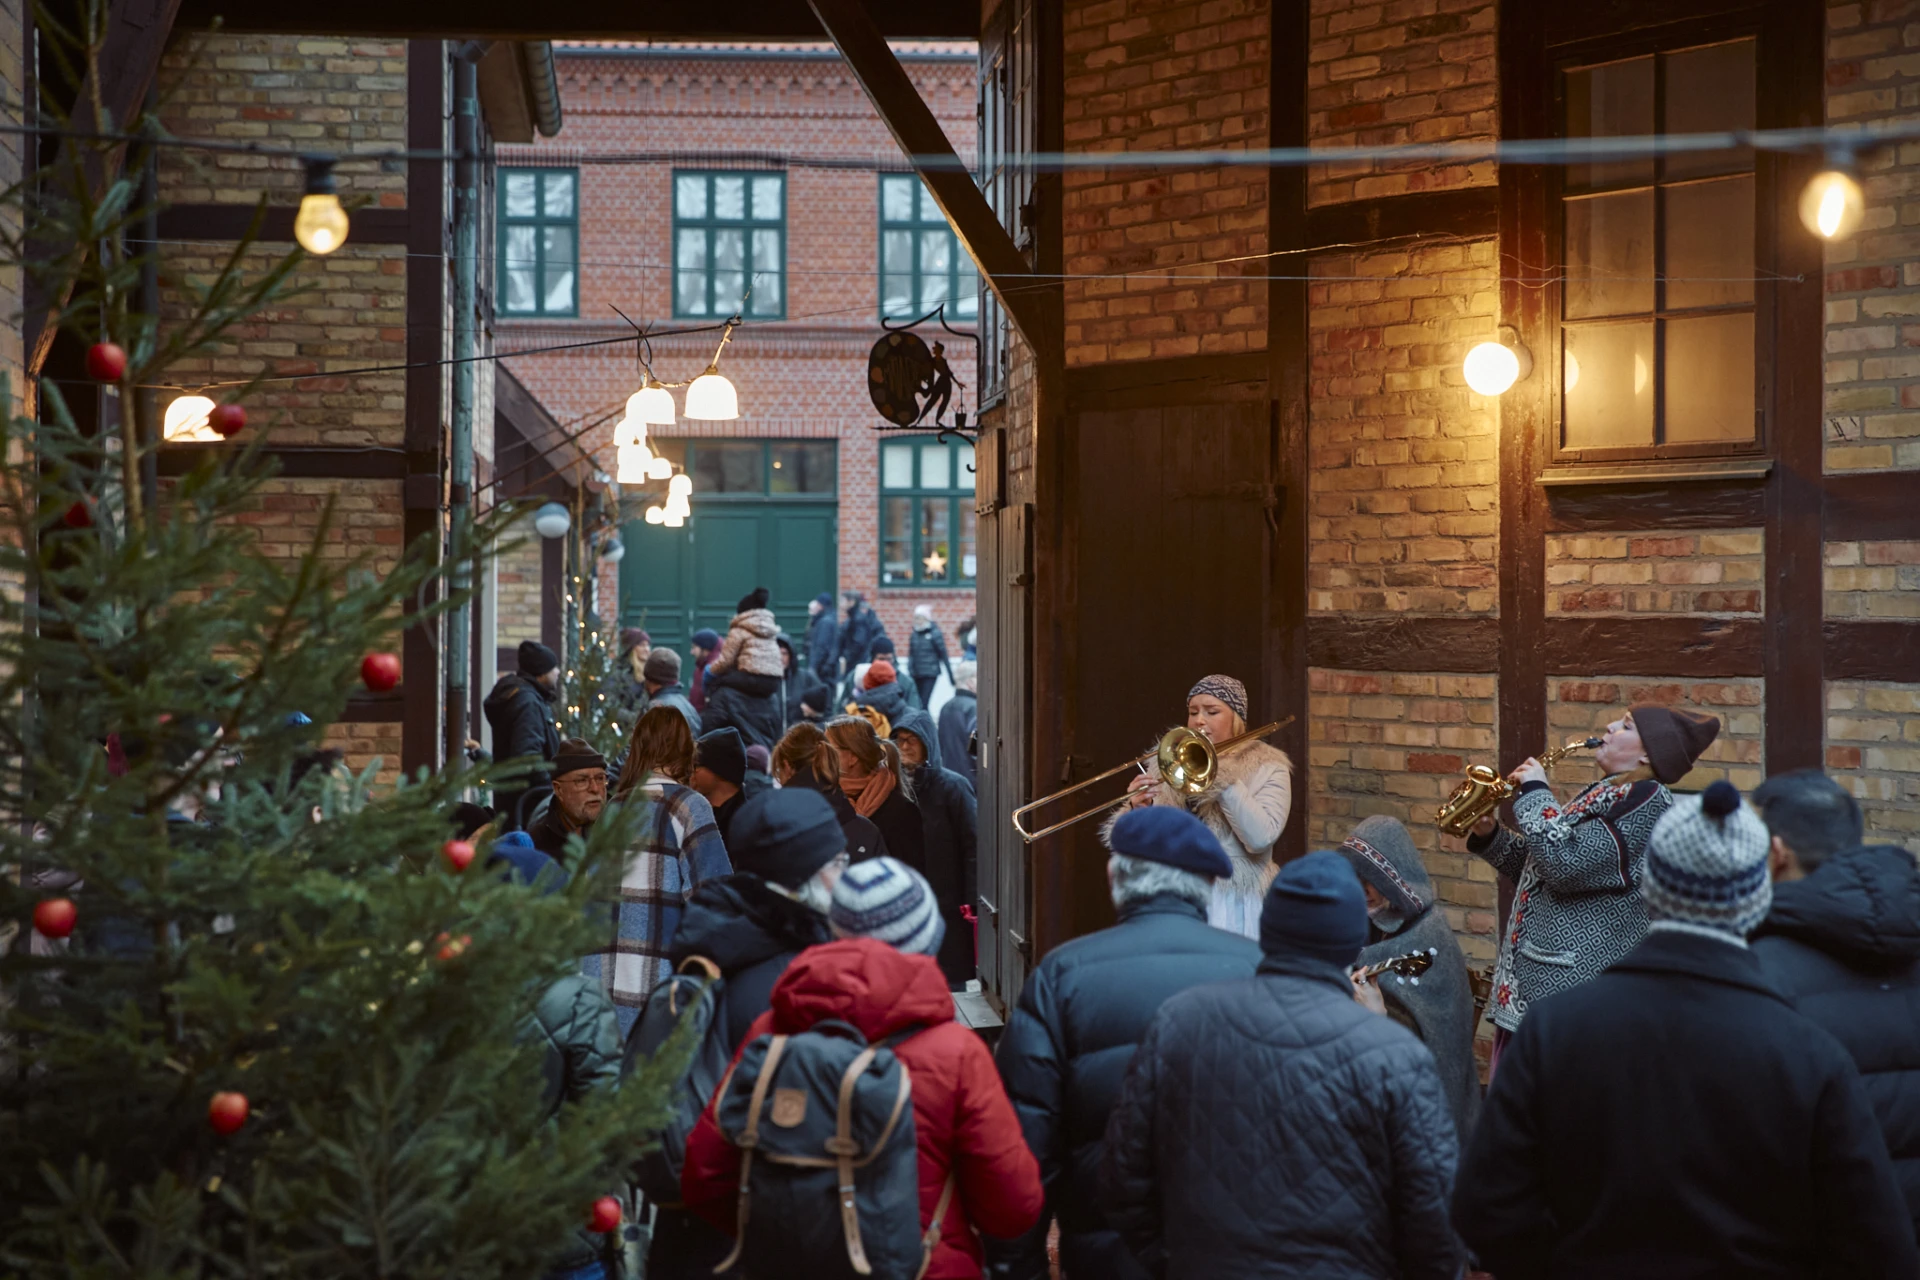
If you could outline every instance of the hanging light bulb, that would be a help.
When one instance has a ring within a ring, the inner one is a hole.
[[[210,416],[215,407],[214,400],[203,395],[185,395],[177,398],[167,405],[163,418],[163,440],[170,442],[217,442],[223,438],[211,429]]]
[[[649,465],[648,476],[650,480],[660,480],[669,479],[673,474],[671,461],[663,456],[655,455]]]
[[[1531,372],[1532,354],[1515,336],[1505,336],[1503,340],[1478,343],[1470,349],[1463,363],[1463,372],[1470,389],[1484,396],[1499,396]],[[1502,335],[1511,335],[1512,331],[1506,328]]]
[[[1864,196],[1859,184],[1849,171],[1851,162],[1843,160],[1829,164],[1828,168],[1814,177],[1803,191],[1799,206],[1801,220],[1808,230],[1827,241],[1849,236],[1859,227],[1864,215]]]
[[[735,420],[739,416],[737,394],[729,380],[719,373],[716,365],[710,365],[704,373],[693,381],[686,393],[685,416],[691,419],[706,420]]]
[[[693,490],[693,485],[690,475],[683,472],[671,476],[668,490],[670,495],[690,495]]]
[[[665,517],[664,509],[658,505],[653,505],[646,508],[644,515],[646,523],[656,525],[663,524]]]
[[[306,161],[306,186],[294,225],[295,238],[304,249],[316,255],[330,254],[347,240],[349,229],[349,219],[339,200],[332,173],[335,160],[330,157],[309,157]]]
[[[646,441],[645,424],[630,414],[616,424],[613,435],[614,443],[617,449],[632,446],[644,446]]]
[[[652,457],[645,445],[633,444],[622,444],[617,451],[618,462],[616,484],[637,486],[644,485],[648,479]]]
[[[686,522],[686,515],[669,512],[662,521],[664,527],[677,529],[683,527]]]
[[[642,387],[628,398],[626,413],[629,418],[648,425],[671,426],[675,421],[674,402],[668,389],[649,374],[645,377]]]

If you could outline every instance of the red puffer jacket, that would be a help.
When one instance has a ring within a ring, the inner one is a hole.
[[[957,1024],[946,980],[932,957],[903,954],[876,940],[856,938],[811,947],[796,958],[773,989],[770,1011],[757,1018],[743,1044],[765,1033],[796,1034],[825,1019],[844,1019],[871,1041],[920,1025],[927,1029],[898,1044],[896,1054],[909,1071],[918,1152],[922,1226],[927,1224],[951,1168],[956,1174],[956,1191],[925,1280],[968,1280],[982,1275],[981,1248],[973,1228],[997,1237],[1017,1236],[1033,1227],[1044,1205],[1040,1175],[986,1046],[975,1033]],[[720,1134],[711,1102],[689,1137],[681,1184],[687,1208],[731,1234],[734,1230],[739,1151]]]

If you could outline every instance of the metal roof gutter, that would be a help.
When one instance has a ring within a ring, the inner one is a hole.
[[[521,41],[518,45],[537,130],[543,137],[554,137],[561,131],[563,116],[552,41]]]

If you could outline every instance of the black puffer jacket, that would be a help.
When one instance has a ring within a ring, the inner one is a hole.
[[[1804,879],[1775,885],[1772,909],[1751,944],[1768,978],[1794,1003],[1799,1012],[1831,1033],[1853,1057],[1883,1132],[1901,1188],[1920,1234],[1920,869],[1907,851],[1896,847],[1863,847],[1835,854]]]
[[[911,772],[915,798],[922,818],[928,879],[947,922],[938,960],[949,982],[962,984],[976,976],[972,928],[958,912],[961,905],[973,903],[976,894],[977,842],[977,801],[966,779],[944,767],[936,728],[926,711],[908,712],[895,727],[895,737],[906,731],[922,742],[928,760]]]
[[[758,677],[745,673],[730,675],[726,684],[707,687],[705,708],[701,713],[702,733],[709,733],[726,726],[738,730],[747,746],[760,745],[772,748],[785,732],[784,711],[780,681],[773,677]],[[772,691],[764,693],[752,691],[763,687],[770,687]]]
[[[559,753],[560,737],[555,721],[551,694],[541,686],[516,672],[502,677],[484,701],[483,712],[492,731],[494,759],[503,762],[527,757],[551,762]],[[519,798],[529,790],[546,784],[548,775],[542,769],[524,776],[512,790],[495,789],[495,809],[511,818]]]
[[[1044,1241],[1047,1219],[1059,1219],[1061,1268],[1071,1280],[1129,1280],[1144,1273],[1106,1221],[1100,1196],[1099,1167],[1108,1120],[1136,1046],[1163,1002],[1192,986],[1252,976],[1261,955],[1252,941],[1207,925],[1204,908],[1165,893],[1123,907],[1117,926],[1069,941],[1050,952],[1028,978],[995,1052],[1002,1078],[1040,1167],[1048,1202],[1041,1226],[1022,1241],[988,1245],[996,1276],[1012,1280],[1043,1280],[1049,1273]]]
[[[1266,957],[1254,978],[1194,988],[1166,1001],[1136,1051],[1106,1132],[1102,1185],[1109,1218],[1151,1275],[1175,1280],[1237,1280],[1280,1276],[1334,1280],[1456,1280],[1464,1256],[1447,1220],[1458,1149],[1447,1101],[1430,1052],[1406,1029],[1359,1006],[1345,972],[1325,962],[1287,955]]]

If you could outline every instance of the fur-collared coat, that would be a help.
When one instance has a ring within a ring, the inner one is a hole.
[[[1181,796],[1162,783],[1153,788],[1155,804],[1184,807],[1201,819],[1221,843],[1235,869],[1230,880],[1216,881],[1208,914],[1210,924],[1257,940],[1264,896],[1275,873],[1273,846],[1288,822],[1291,803],[1291,761],[1282,750],[1255,740],[1221,757],[1215,785],[1197,796]]]

